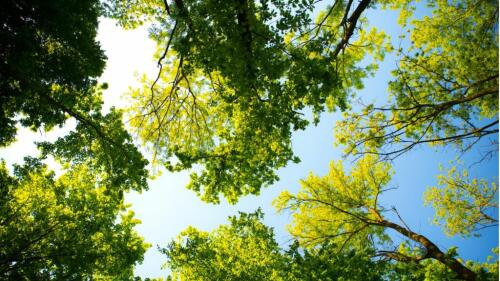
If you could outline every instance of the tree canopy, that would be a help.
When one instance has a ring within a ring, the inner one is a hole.
[[[370,52],[380,59],[385,53],[385,34],[374,29],[356,32],[358,38],[352,40],[353,48],[345,48],[356,29],[367,24],[361,13],[370,6],[370,1],[338,1],[319,14],[316,20],[311,20],[311,12],[314,7],[314,1],[178,1],[170,2],[151,1],[134,4],[132,9],[123,2],[115,3],[114,14],[124,26],[134,26],[144,20],[155,19],[150,35],[157,43],[159,72],[156,79],[143,78],[143,87],[133,90],[131,94],[135,102],[130,109],[131,124],[137,131],[140,140],[153,152],[156,161],[172,171],[191,168],[195,164],[201,164],[201,172],[193,172],[188,188],[197,192],[204,201],[218,203],[221,195],[234,204],[241,195],[258,194],[262,186],[270,185],[277,180],[276,170],[291,161],[299,161],[292,151],[291,138],[292,131],[303,130],[311,120],[317,123],[320,113],[325,110],[346,109],[350,88],[361,87],[361,80],[375,69],[373,64],[362,67],[358,63]],[[307,110],[311,110],[314,118],[307,118]],[[367,45],[362,48],[355,45]]]
[[[419,264],[425,267],[432,265],[428,270],[435,270],[436,266],[441,268],[435,273],[429,271],[425,274],[435,277],[445,276],[462,280],[476,280],[481,277],[490,280],[496,280],[499,271],[488,271],[478,266],[473,267],[479,272],[474,272],[472,263],[465,265],[456,257],[456,249],[452,248],[447,251],[442,250],[429,238],[413,230],[405,222],[394,207],[383,206],[379,197],[387,190],[387,184],[390,180],[391,174],[390,166],[385,162],[379,162],[377,158],[372,156],[366,156],[358,161],[349,173],[345,171],[341,161],[332,164],[328,175],[321,177],[311,175],[303,181],[301,190],[295,195],[285,191],[276,200],[275,204],[278,210],[291,210],[293,217],[290,233],[300,241],[302,245],[313,247],[325,241],[332,242],[338,245],[338,251],[350,250],[371,247],[376,250],[374,256],[380,256],[397,262]],[[466,224],[453,224],[455,232],[465,232],[477,225],[481,225],[482,221],[475,218],[473,214],[465,214],[460,220],[471,220]],[[406,241],[410,241],[417,244],[414,249],[410,248],[406,242],[395,246],[388,231],[393,231],[405,237]],[[477,201],[469,198],[456,198],[453,207],[460,210],[464,203],[470,203],[473,210],[479,207]],[[435,204],[438,215],[448,212],[446,204]],[[391,211],[400,222],[394,222],[387,218]],[[449,213],[449,217],[456,217],[455,213]]]
[[[9,0],[4,2],[0,16],[1,20],[0,53],[0,89],[1,93],[0,98],[0,145],[4,146],[15,139],[17,122],[34,130],[42,127],[47,130],[54,126],[63,124],[73,110],[84,112],[93,108],[100,99],[89,90],[96,84],[96,78],[101,75],[105,62],[105,56],[95,38],[97,33],[98,17],[101,13],[99,1],[95,0],[91,1],[22,1]]]
[[[420,144],[439,145],[454,144],[462,151],[469,149],[482,138],[498,134],[498,1],[449,1],[433,0],[428,2],[432,10],[432,16],[410,20],[413,7],[408,7],[402,15],[403,27],[408,30],[411,43],[408,47],[401,46],[398,52],[398,66],[393,72],[394,79],[388,84],[389,97],[387,106],[370,104],[364,107],[361,112],[352,112],[336,125],[337,142],[344,145],[346,154],[378,154],[388,159],[393,159]],[[497,143],[483,149],[488,153],[494,153],[498,150]]]
[[[395,207],[388,207],[381,198],[390,188],[394,159],[422,144],[453,146],[464,154],[486,137],[492,139],[483,149],[479,164],[498,153],[498,0],[426,0],[427,16],[415,17],[416,4],[409,0],[336,0],[320,8],[317,0],[220,0],[21,1],[7,0],[0,11],[0,148],[15,143],[18,127],[48,131],[73,119],[77,125],[55,141],[36,143],[40,154],[28,156],[10,172],[0,159],[0,280],[134,280],[134,266],[141,262],[149,246],[134,228],[140,223],[124,200],[124,193],[148,189],[148,162],[136,146],[137,142],[151,155],[153,166],[161,165],[171,172],[191,170],[189,188],[205,202],[218,204],[222,198],[233,204],[246,194],[259,194],[262,188],[278,181],[277,170],[299,160],[292,148],[292,134],[318,122],[325,111],[344,111],[342,119],[335,126],[335,142],[353,162],[349,170],[345,161],[333,161],[326,176],[318,176],[311,172],[295,195],[285,190],[273,203],[279,211],[293,214],[289,229],[292,239],[285,247],[276,240],[273,229],[263,223],[262,210],[230,217],[228,223],[208,232],[189,227],[161,250],[171,271],[168,280],[497,280],[499,262],[490,256],[484,264],[461,259],[455,246],[445,249],[430,236],[407,224]],[[435,208],[434,222],[449,236],[479,236],[483,228],[498,227],[498,180],[472,176],[459,162],[437,177],[437,184],[424,192],[424,204]],[[121,27],[131,28],[150,23],[150,36],[156,43],[157,76],[141,78],[141,86],[128,90],[132,101],[127,109],[103,108],[102,96],[108,84],[97,82],[107,61],[96,38],[99,16],[113,17]],[[387,105],[372,103],[355,106],[356,91],[363,88],[364,79],[377,71],[379,63],[391,51],[397,59],[387,91]],[[365,12],[373,8],[398,10],[403,34],[399,48],[384,31],[371,27]],[[51,156],[61,166],[57,174],[44,163]]]
[[[182,232],[176,240],[171,242],[163,251],[167,256],[167,265],[173,273],[169,280],[286,280],[381,280],[387,269],[387,263],[372,261],[365,251],[343,253],[339,254],[331,243],[325,243],[321,248],[313,249],[300,249],[298,243],[294,243],[286,250],[281,248],[275,240],[272,228],[266,226],[262,223],[263,213],[259,210],[251,214],[242,213],[229,219],[230,225],[222,225],[217,229],[211,232],[204,232],[191,227]]]
[[[63,126],[68,118],[74,118],[77,122],[77,129],[64,139],[53,145],[43,144],[45,154],[54,153],[56,157],[64,155],[65,159],[81,161],[85,158],[94,158],[96,163],[116,172],[116,177],[126,181],[131,181],[134,189],[140,190],[146,187],[147,173],[145,169],[147,162],[132,143],[132,139],[123,128],[120,111],[113,111],[106,115],[102,115],[102,90],[107,89],[107,84],[97,85],[97,79],[102,73],[106,59],[96,39],[98,21],[98,17],[104,13],[100,1],[35,1],[7,1],[2,10],[2,31],[0,41],[0,54],[2,58],[0,94],[0,146],[5,146],[16,138],[16,125],[28,127],[33,130],[41,129],[48,131],[55,126]],[[129,175],[124,177],[124,170]]]
[[[201,165],[202,171],[193,173],[188,187],[198,193],[204,201],[218,203],[222,194],[231,203],[246,194],[258,194],[261,188],[278,180],[275,171],[290,161],[299,162],[291,147],[291,133],[305,128],[310,121],[316,121],[323,110],[348,109],[353,90],[363,87],[362,79],[378,68],[376,64],[361,63],[369,54],[376,60],[383,59],[385,52],[393,50],[383,30],[369,29],[363,11],[376,5],[401,9],[401,25],[410,32],[411,46],[398,48],[398,67],[393,73],[395,79],[388,85],[391,96],[388,106],[367,105],[361,113],[351,112],[337,127],[336,142],[345,145],[347,154],[376,153],[393,158],[421,143],[438,144],[454,142],[464,151],[484,136],[497,133],[498,95],[498,38],[496,1],[484,1],[478,6],[472,1],[429,1],[434,16],[418,20],[409,20],[414,7],[409,1],[359,1],[336,1],[313,20],[310,15],[315,3],[310,1],[225,2],[222,9],[217,1],[178,1],[169,2],[137,2],[131,7],[120,2],[114,5],[113,14],[125,27],[133,27],[145,21],[154,20],[151,36],[158,44],[157,52],[159,72],[155,79],[144,77],[142,88],[133,90],[131,94],[136,103],[130,109],[131,125],[136,128],[140,140],[153,152],[155,160],[172,171],[188,169],[197,164]],[[314,117],[308,118],[310,109]],[[349,136],[356,131],[356,137]]]
[[[108,188],[105,175],[96,173],[84,165],[76,165],[58,177],[37,159],[28,159],[27,164],[16,167],[15,176],[10,176],[4,164],[0,164],[0,190],[1,194],[0,209],[0,241],[3,246],[0,250],[0,275],[3,280],[90,280],[96,279],[115,280],[132,280],[134,265],[141,261],[148,246],[133,228],[139,223],[132,211],[127,211],[122,199],[118,199],[116,190]]]
[[[15,167],[15,174],[11,175],[3,162],[0,166],[0,239],[2,246],[0,253],[0,278],[10,280],[132,280],[134,266],[141,262],[148,245],[134,229],[138,222],[123,201],[123,192],[147,189],[147,162],[134,144],[122,121],[122,112],[111,108],[107,114],[102,113],[102,92],[108,84],[98,84],[97,79],[102,73],[106,59],[96,39],[98,17],[104,13],[100,1],[8,1],[2,3],[1,15],[0,56],[0,148],[16,141],[17,127],[22,126],[35,130],[50,131],[53,127],[66,125],[69,118],[76,120],[76,128],[52,143],[46,141],[37,144],[42,154],[28,156],[24,165]],[[59,177],[41,162],[53,156],[62,167]]]
[[[443,175],[438,175],[438,181],[439,187],[433,187],[428,189],[424,195],[425,204],[432,205],[436,212],[436,214],[434,222],[443,226],[447,235],[454,235],[459,234],[463,236],[468,236],[472,234],[479,235],[474,232],[487,227],[498,226],[498,218],[495,218],[495,214],[498,209],[498,180],[489,182],[483,178],[470,178],[467,169],[458,170],[457,166],[453,166]]]

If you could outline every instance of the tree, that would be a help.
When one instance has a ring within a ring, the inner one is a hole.
[[[123,193],[132,189],[139,191],[147,189],[147,162],[134,145],[132,139],[123,126],[122,112],[112,109],[107,115],[102,114],[102,90],[106,90],[107,84],[97,85],[97,79],[104,69],[105,57],[96,39],[97,21],[103,10],[99,1],[11,1],[2,2],[0,36],[0,146],[5,146],[16,140],[16,125],[48,131],[55,126],[64,126],[68,118],[76,119],[76,128],[53,143],[45,142],[37,144],[42,153],[39,158],[28,157],[25,166],[18,166],[14,176],[9,175],[3,163],[0,167],[0,244],[0,279],[16,280],[133,280],[133,266],[141,261],[148,246],[133,229],[138,222],[123,201]],[[52,156],[63,165],[63,176],[57,177],[41,163],[47,156]]]
[[[457,259],[455,249],[444,252],[427,237],[412,230],[402,219],[395,208],[388,208],[381,205],[379,199],[391,177],[391,171],[388,163],[379,161],[376,157],[366,156],[358,161],[348,174],[344,169],[341,161],[332,164],[329,173],[324,177],[319,177],[312,175],[302,181],[302,189],[295,195],[285,191],[276,199],[275,204],[278,209],[282,211],[288,208],[293,214],[293,222],[289,232],[302,243],[312,247],[323,241],[328,241],[339,245],[339,251],[363,248],[371,245],[377,250],[376,255],[399,262],[417,264],[424,262],[424,266],[431,264],[435,267],[432,262],[424,261],[430,259],[437,261],[446,269],[437,272],[442,273],[448,271],[455,277],[465,280],[476,280],[479,274],[473,271],[469,265],[465,265]],[[393,250],[386,249],[392,244],[388,230],[394,231],[412,242],[418,244],[418,248],[414,250],[404,245],[395,246]],[[393,212],[401,223],[395,223],[386,217],[387,212]],[[489,273],[496,278],[494,273]]]
[[[411,20],[409,27],[407,22],[414,8],[408,2],[407,9],[403,10],[401,21],[410,34],[411,45],[406,49],[402,47],[398,50],[399,59],[397,69],[393,71],[394,80],[389,83],[390,96],[387,106],[368,105],[359,113],[351,113],[343,120],[338,123],[336,128],[337,142],[345,146],[345,154],[360,155],[367,153],[380,155],[387,159],[393,159],[420,144],[441,145],[453,143],[462,151],[468,150],[483,137],[491,135],[494,141],[487,151],[488,154],[498,151],[496,134],[498,129],[498,1],[450,1],[435,0],[427,2],[432,10],[432,16]]]
[[[74,165],[58,177],[37,159],[28,158],[25,165],[16,167],[14,176],[9,175],[4,163],[0,164],[0,242],[3,246],[0,250],[0,278],[10,280],[133,280],[133,266],[142,261],[144,253],[149,246],[133,229],[139,222],[119,197],[116,188],[109,188],[105,173],[99,173],[84,165]]]
[[[17,123],[35,130],[41,128],[48,130],[57,125],[61,126],[69,116],[76,117],[70,112],[86,112],[101,102],[98,93],[90,90],[96,83],[96,78],[103,72],[105,56],[96,40],[97,20],[102,11],[98,0],[85,1],[21,1],[9,0],[2,3],[0,37],[0,146],[5,146],[15,139]]]
[[[451,235],[459,234],[463,236],[476,235],[476,231],[484,228],[498,226],[498,218],[494,217],[498,210],[498,183],[493,181],[490,183],[484,179],[470,178],[467,170],[458,171],[456,166],[449,168],[446,175],[438,175],[438,187],[429,188],[424,195],[425,205],[431,205],[435,210],[435,218],[434,223],[440,224],[444,227],[446,234]]]
[[[427,259],[417,263],[409,261],[407,262],[395,262],[391,263],[391,268],[389,278],[389,280],[402,280],[406,281],[419,280],[457,280],[455,273],[445,265],[438,261],[431,259]],[[495,261],[493,256],[488,256],[486,262],[480,263],[469,261],[465,262],[467,266],[477,273],[476,278],[478,280],[489,280],[493,281],[498,279],[498,252],[498,248],[494,249],[494,254],[497,258]],[[413,247],[408,243],[404,243],[399,247],[398,251],[411,255],[412,254],[418,254],[419,250],[418,247]],[[448,255],[458,258],[456,252],[456,248],[451,247],[447,252]]]
[[[345,109],[351,88],[361,87],[361,79],[373,71],[375,65],[353,66],[364,58],[366,53],[372,53],[379,59],[383,58],[385,33],[374,30],[354,32],[367,24],[362,14],[371,5],[371,1],[336,1],[313,21],[310,17],[314,1],[177,1],[121,1],[115,3],[109,10],[124,26],[132,27],[145,21],[154,21],[151,36],[158,44],[158,65],[160,69],[156,79],[143,78],[143,87],[132,91],[135,104],[130,108],[131,122],[143,144],[152,151],[156,162],[163,164],[171,171],[188,169],[198,164],[202,167],[201,172],[193,173],[188,187],[196,192],[207,202],[218,203],[221,195],[234,204],[241,195],[258,194],[262,186],[270,185],[277,180],[276,170],[291,161],[299,161],[291,149],[291,135],[293,131],[305,129],[310,120],[303,112],[312,110],[314,122],[318,122],[319,114],[327,109]],[[355,33],[358,37],[349,42]]]
[[[102,90],[106,89],[107,84],[97,85],[96,78],[103,72],[105,57],[96,39],[97,19],[103,11],[99,1],[34,1],[7,1],[0,12],[2,24],[0,47],[1,64],[0,71],[0,146],[6,145],[15,140],[17,122],[34,130],[41,128],[47,131],[56,126],[63,126],[68,118],[74,118],[77,122],[77,128],[54,144],[44,143],[39,145],[45,157],[50,154],[65,161],[74,161],[80,163],[91,157],[96,161],[88,162],[114,173],[116,180],[128,183],[125,189],[141,190],[147,187],[146,179],[148,174],[145,168],[148,163],[134,146],[128,133],[123,129],[121,112],[112,109],[108,115],[102,115]],[[125,186],[118,182],[112,186],[119,187]]]
[[[362,252],[337,253],[332,244],[325,244],[318,248],[309,250],[301,248],[297,242],[293,243],[287,251],[282,250],[274,238],[273,229],[262,224],[263,213],[258,210],[251,214],[240,213],[239,217],[229,217],[230,224],[221,226],[212,232],[204,232],[191,227],[182,232],[177,239],[161,250],[167,255],[167,265],[173,273],[169,280],[298,280],[383,280],[381,276],[385,274],[386,262],[374,262]]]
[[[148,188],[147,181],[149,173],[146,168],[148,162],[138,150],[134,144],[130,135],[123,127],[122,116],[122,112],[113,108],[110,111],[107,115],[101,115],[99,106],[98,110],[85,113],[90,119],[82,119],[77,125],[75,129],[52,143],[48,142],[41,142],[37,144],[42,153],[42,158],[52,156],[57,160],[63,163],[71,163],[71,165],[82,164],[92,168],[93,172],[98,174],[105,173],[109,182],[108,188],[118,188],[120,194],[131,189],[138,191],[146,190]]]
[[[171,242],[162,252],[167,255],[167,265],[172,271],[174,280],[213,280],[283,280],[281,269],[285,261],[278,245],[274,238],[273,230],[260,222],[263,214],[260,210],[255,213],[248,214],[240,213],[240,217],[229,217],[230,225],[223,225],[211,233],[197,230],[191,226],[181,233],[176,241]]]
[[[299,243],[295,241],[286,252],[288,259],[288,265],[286,269],[287,274],[285,280],[322,280],[326,281],[343,280],[364,280],[377,281],[388,280],[385,278],[391,275],[391,267],[389,263],[383,260],[374,261],[371,257],[374,251],[371,248],[359,249],[339,253],[337,245],[329,242],[322,243],[317,247],[310,249],[301,247]]]

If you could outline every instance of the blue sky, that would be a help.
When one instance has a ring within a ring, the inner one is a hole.
[[[265,211],[265,224],[274,227],[277,240],[285,248],[292,237],[286,232],[285,225],[291,220],[287,214],[276,214],[271,202],[284,188],[294,192],[299,189],[299,181],[311,172],[323,176],[328,170],[330,161],[341,159],[341,148],[334,148],[333,127],[341,114],[323,114],[319,126],[311,126],[305,131],[293,133],[293,146],[295,153],[303,160],[298,164],[292,164],[278,171],[281,180],[275,184],[262,190],[260,196],[249,196],[241,198],[238,204],[232,206],[224,202],[219,205],[205,204],[192,192],[184,188],[189,179],[189,172],[170,173],[164,171],[162,175],[149,182],[150,190],[141,194],[133,192],[126,196],[127,202],[131,203],[136,215],[143,223],[136,228],[153,247],[147,252],[143,264],[137,267],[136,274],[145,277],[165,277],[168,271],[160,269],[166,258],[157,251],[157,245],[163,247],[189,225],[209,231],[226,222],[228,216],[237,214],[238,211],[251,212],[260,207]],[[452,147],[433,149],[426,147],[419,147],[392,162],[396,172],[390,185],[399,189],[390,191],[381,198],[389,206],[395,206],[412,229],[427,236],[444,250],[452,246],[459,246],[459,252],[464,259],[483,260],[498,243],[498,230],[492,227],[482,232],[482,237],[465,239],[446,237],[439,227],[430,224],[433,214],[433,209],[423,207],[422,193],[427,187],[435,185],[440,163],[446,165],[457,156],[456,152]],[[102,19],[100,25],[98,38],[108,57],[107,67],[100,81],[108,82],[110,86],[104,97],[106,105],[126,106],[128,102],[122,96],[130,86],[137,85],[136,74],[146,73],[153,76],[157,70],[153,59],[154,43],[148,39],[146,27],[130,31],[125,31],[115,25],[111,20]],[[58,130],[50,133],[33,133],[22,128],[18,137],[19,141],[7,148],[0,150],[0,157],[5,159],[10,164],[21,161],[23,156],[37,154],[32,141],[48,138],[52,139],[64,133],[67,129]],[[395,57],[388,56],[376,76],[365,81],[365,89],[358,92],[358,96],[367,101],[385,99],[389,71],[395,67]],[[371,11],[367,12],[371,23],[384,30],[396,39],[402,30],[396,23],[396,13],[389,11]],[[470,167],[471,175],[485,177],[491,180],[498,177],[498,153],[489,161]],[[486,139],[461,158],[467,164],[473,163],[478,157],[478,148],[486,144]],[[395,235],[396,240],[401,239]]]

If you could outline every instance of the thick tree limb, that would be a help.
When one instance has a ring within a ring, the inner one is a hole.
[[[372,0],[362,0],[356,8],[350,17],[344,22],[342,24],[344,27],[344,35],[341,41],[337,45],[331,56],[333,59],[337,58],[338,54],[343,50],[348,43],[349,40],[352,36],[354,32],[358,20],[361,15],[367,8]],[[350,8],[350,4],[344,16],[346,18]]]

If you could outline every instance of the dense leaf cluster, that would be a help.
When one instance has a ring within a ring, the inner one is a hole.
[[[373,71],[374,65],[355,66],[369,52],[382,59],[385,48],[383,31],[360,32],[358,40],[370,47],[345,49],[353,29],[365,24],[360,18],[361,12],[369,6],[370,1],[363,1],[356,7],[350,2],[338,1],[313,21],[310,14],[314,6],[313,1],[203,1],[143,2],[140,9],[127,10],[117,3],[118,16],[124,25],[139,23],[141,18],[161,19],[152,28],[151,36],[158,44],[158,63],[160,70],[156,79],[143,79],[143,87],[132,91],[131,96],[136,102],[130,109],[131,125],[136,128],[140,139],[154,154],[155,160],[171,171],[187,169],[198,163],[202,166],[201,172],[193,173],[188,187],[198,193],[204,201],[218,203],[221,195],[234,204],[241,195],[258,194],[261,188],[278,180],[276,170],[290,162],[300,161],[292,152],[291,141],[292,132],[305,129],[311,120],[318,122],[319,114],[325,110],[346,109],[350,88],[361,87],[361,79]],[[350,14],[348,7],[355,11]],[[308,115],[311,110],[314,118]]]
[[[99,96],[92,93],[91,88],[96,84],[96,78],[103,72],[105,56],[95,39],[100,9],[99,1],[21,1],[9,0],[3,2],[0,14],[0,144],[2,147],[15,139],[17,122],[24,126],[36,129],[43,127],[47,129],[64,123],[69,113],[65,108],[84,112],[95,107],[99,100]]]
[[[453,144],[462,151],[467,151],[482,138],[489,137],[494,138],[498,131],[498,46],[498,1],[428,1],[432,8],[432,16],[410,20],[413,9],[409,6],[403,16],[404,28],[409,32],[410,46],[398,49],[398,67],[392,72],[394,79],[388,84],[389,97],[387,106],[380,106],[372,104],[365,106],[361,112],[352,112],[343,120],[337,124],[337,141],[345,146],[346,153],[357,155],[368,153],[376,153],[387,159],[393,159],[420,144],[438,145]],[[496,144],[484,149],[486,153],[491,154],[498,150]]]
[[[147,162],[133,144],[132,139],[124,128],[121,112],[113,109],[106,115],[102,114],[102,92],[108,85],[97,85],[97,79],[102,73],[105,63],[105,56],[96,39],[98,18],[102,13],[101,3],[95,0],[83,1],[3,1],[0,11],[0,147],[7,146],[16,140],[17,127],[21,126],[36,130],[50,131],[54,126],[64,126],[69,118],[76,120],[76,128],[54,142],[38,143],[42,155],[30,155],[23,166],[16,166],[14,175],[10,174],[2,161],[0,169],[0,280],[132,280],[134,266],[141,261],[148,246],[133,228],[139,223],[123,202],[123,193],[132,189],[139,191],[147,188]],[[52,156],[62,166],[59,177],[41,162]]]
[[[383,280],[383,275],[389,264],[370,260],[368,252],[362,250],[338,253],[334,244],[326,242],[320,248],[304,250],[300,248],[298,243],[293,243],[288,250],[282,249],[275,240],[272,228],[266,226],[262,223],[263,213],[258,210],[251,214],[242,213],[234,217],[229,217],[229,225],[222,225],[212,232],[205,232],[192,228],[188,228],[180,234],[176,241],[171,242],[163,251],[167,257],[167,264],[173,273],[167,280],[281,280],[285,281],[314,280]]]
[[[336,127],[336,142],[345,146],[346,155],[361,155],[348,171],[342,161],[333,162],[327,176],[308,175],[295,195],[285,190],[274,202],[278,210],[293,214],[289,231],[295,241],[286,250],[275,240],[273,229],[263,224],[262,211],[230,217],[229,224],[208,232],[189,227],[163,249],[172,280],[496,280],[499,264],[490,257],[486,263],[462,262],[455,247],[443,249],[425,235],[410,228],[394,207],[386,207],[380,199],[392,177],[391,165],[386,160],[399,156],[420,144],[455,144],[464,152],[484,137],[498,134],[498,1],[427,0],[432,16],[413,19],[414,5],[410,0],[336,0],[312,18],[317,1],[309,0],[181,0],[65,1],[5,1],[0,12],[0,147],[16,141],[16,125],[48,131],[72,118],[77,126],[57,141],[37,143],[41,155],[29,157],[10,174],[2,161],[0,176],[0,280],[134,280],[133,269],[149,247],[133,228],[139,223],[123,200],[123,192],[147,190],[148,164],[123,126],[122,111],[113,108],[103,115],[101,95],[107,84],[98,85],[96,80],[103,70],[106,59],[95,37],[99,15],[114,17],[122,26],[130,28],[152,22],[150,36],[157,42],[158,76],[143,78],[142,86],[129,92],[134,101],[125,113],[143,146],[152,152],[153,164],[161,164],[172,172],[195,168],[188,186],[206,202],[219,203],[221,195],[232,204],[245,194],[258,194],[262,187],[278,181],[276,171],[290,162],[298,162],[291,145],[292,133],[318,121],[325,109],[347,111]],[[425,203],[433,206],[436,212],[435,223],[442,225],[448,235],[478,235],[477,230],[498,225],[498,183],[472,177],[452,166],[425,195]],[[368,26],[365,10],[375,7],[395,8],[400,10],[400,22],[411,42],[397,50],[398,64],[388,88],[388,106],[366,105],[358,113],[351,108],[353,92],[363,87],[362,79],[376,72],[377,64],[393,48],[384,32]],[[62,166],[58,177],[42,162],[51,156]],[[394,232],[404,240],[392,240]],[[499,151],[495,143],[489,153]]]
[[[117,191],[110,190],[105,183],[105,175],[97,175],[95,171],[84,165],[76,165],[62,175],[57,177],[51,172],[39,160],[30,158],[25,166],[17,166],[15,176],[10,176],[4,164],[0,165],[0,245],[0,278],[6,280],[90,280],[94,279],[127,280],[132,277],[135,263],[142,261],[145,250],[149,247],[133,228],[139,223],[131,211],[127,211],[122,199],[118,198]]]

